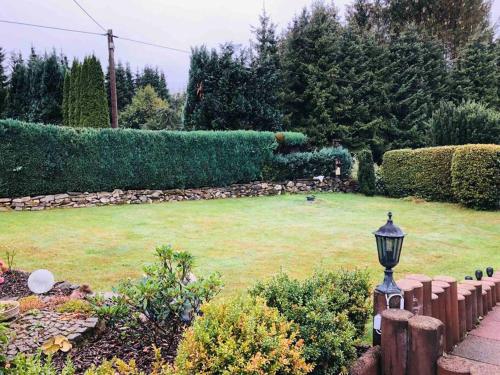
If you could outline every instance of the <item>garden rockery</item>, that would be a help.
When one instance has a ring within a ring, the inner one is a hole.
[[[236,184],[225,187],[213,188],[187,189],[157,190],[126,190],[116,189],[111,192],[84,193],[80,192],[72,192],[61,194],[29,196],[14,198],[0,198],[0,210],[35,211],[58,207],[69,208],[88,207],[117,204],[136,204],[175,201],[248,197],[278,195],[285,193],[326,192],[353,192],[357,190],[357,183],[350,179],[339,179],[326,177],[322,179],[304,179],[279,183],[257,182],[246,184]]]

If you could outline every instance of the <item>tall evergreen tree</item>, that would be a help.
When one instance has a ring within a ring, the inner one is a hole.
[[[41,94],[41,98],[40,102],[41,106],[39,116],[36,120],[44,123],[61,124],[63,120],[63,114],[62,110],[64,78],[66,66],[61,64],[60,60],[54,51],[49,55],[45,55],[43,62],[43,67],[41,81],[41,86],[40,90]]]
[[[386,136],[391,148],[422,147],[430,144],[431,136],[428,121],[432,114],[434,107],[441,99],[446,98],[447,88],[447,72],[443,49],[440,43],[422,36],[413,28],[393,38],[389,47],[389,54],[388,77],[391,77],[389,93],[389,99],[391,103],[391,116],[395,132]]]
[[[68,108],[68,118],[69,116],[68,126],[75,127],[80,127],[80,123],[81,103],[80,105],[81,89],[80,85],[81,77],[81,72],[82,68],[78,60],[74,59],[72,65],[69,78],[69,85]]]
[[[0,49],[0,119],[6,109],[7,99],[7,77],[4,64],[5,64],[5,55],[3,50],[1,46]]]
[[[27,81],[28,97],[29,98],[27,110],[27,120],[33,122],[38,122],[41,117],[41,113],[43,109],[42,102],[42,81],[44,62],[43,58],[38,55],[32,46],[30,56],[27,63],[27,73],[26,77]]]
[[[62,109],[63,125],[66,126],[70,126],[70,106],[71,76],[69,71],[66,71],[64,76],[63,93]]]
[[[260,24],[253,32],[256,40],[252,43],[251,72],[252,76],[249,83],[250,97],[252,105],[251,123],[254,130],[279,130],[282,126],[282,114],[280,108],[279,97],[281,82],[281,76],[279,68],[278,43],[278,39],[276,35],[276,26],[272,23],[270,18],[264,11],[259,18]]]
[[[141,73],[137,73],[135,83],[137,88],[144,87],[148,85],[152,86],[161,98],[166,100],[170,100],[170,94],[167,86],[165,77],[164,73],[159,71],[158,67],[154,68],[149,66],[146,66]]]
[[[117,106],[119,111],[123,110],[126,106],[130,104],[134,95],[134,85],[132,73],[128,64],[127,64],[126,68],[120,61],[116,66],[115,73],[116,80],[117,102]],[[109,74],[109,67],[106,76],[106,85],[108,96],[108,103],[111,103],[110,87]]]
[[[28,90],[27,69],[21,54],[13,54],[11,60],[11,74],[9,82],[7,101],[6,116],[7,117],[23,120],[27,120],[28,104],[30,99]]]
[[[281,63],[283,74],[283,90],[282,95],[284,114],[284,124],[286,128],[306,132],[315,144],[320,145],[329,144],[334,138],[342,138],[344,129],[337,123],[334,115],[337,109],[340,94],[337,81],[339,69],[334,62],[337,51],[337,44],[340,27],[335,8],[321,3],[316,3],[309,12],[306,8],[294,19],[286,34],[281,47]]]
[[[486,42],[479,39],[473,39],[461,52],[452,72],[453,97],[457,103],[464,101],[472,101],[481,102],[493,108],[500,109],[500,99],[499,95],[500,79],[499,63],[500,59],[499,49],[495,43],[491,42]]]
[[[93,55],[85,58],[81,68],[81,75],[79,81],[80,92],[79,103],[80,117],[78,127],[109,127],[110,124],[107,98],[104,80],[104,75],[99,60]]]

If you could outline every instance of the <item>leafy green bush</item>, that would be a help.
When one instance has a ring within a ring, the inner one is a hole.
[[[373,157],[371,151],[367,149],[363,149],[357,154],[357,158],[359,163],[358,174],[358,180],[359,188],[360,192],[368,196],[373,196],[375,193],[375,173]]]
[[[49,355],[42,358],[41,351],[34,355],[17,354],[9,364],[9,368],[7,368],[5,374],[8,375],[75,375],[75,369],[69,357],[64,367],[59,373],[56,369],[52,362],[52,357]]]
[[[9,330],[5,324],[0,323],[0,373],[1,375],[1,370],[5,364],[6,358],[5,354],[9,340]]]
[[[458,201],[467,206],[482,209],[494,209],[500,207],[500,145],[465,145],[457,148],[454,154],[451,168],[453,193]]]
[[[207,278],[196,278],[192,273],[194,258],[188,252],[177,252],[170,246],[161,246],[156,248],[157,262],[144,268],[145,276],[138,281],[127,280],[117,287],[118,296],[114,298],[111,305],[97,306],[97,310],[104,308],[110,312],[110,318],[133,319],[133,323],[141,322],[141,317],[146,318],[155,332],[164,335],[172,333],[177,334],[183,325],[190,323],[198,313],[202,304],[209,301],[220,292],[222,284],[220,277],[217,273],[212,274]],[[118,314],[117,318],[114,314]]]
[[[11,120],[0,120],[0,196],[19,196],[39,194],[49,194],[73,191],[109,191],[116,188],[127,189],[165,189],[210,186],[223,186],[234,183],[248,182],[260,179],[263,166],[270,158],[277,144],[274,133],[249,131],[214,132],[202,131],[185,132],[175,131],[148,131],[124,129],[76,129],[20,122]]]
[[[286,320],[276,309],[266,306],[262,299],[254,299],[247,297],[239,297],[223,303],[205,305],[202,309],[203,313],[185,333],[179,346],[175,362],[176,374],[182,375],[199,374],[296,374],[296,375],[309,373],[311,367],[306,364],[302,356],[303,345],[301,340],[297,339],[298,331],[294,324]]]
[[[352,165],[352,158],[347,149],[340,148],[324,148],[318,151],[306,152],[297,152],[283,155],[277,154],[273,156],[264,173],[264,178],[272,180],[281,181],[305,178],[311,178],[318,175],[335,176],[335,160],[338,159],[342,163],[341,170],[341,177],[346,178],[350,176]]]
[[[472,143],[500,143],[500,112],[481,103],[469,102],[459,105],[442,101],[430,120],[433,137],[434,145],[460,145]]]
[[[431,200],[446,201],[453,201],[453,194],[451,190],[451,165],[452,159],[456,146],[444,146],[440,147],[425,148],[412,150],[406,149],[389,151],[384,154],[382,166],[382,180],[388,195],[394,197],[402,197],[412,195]]]
[[[348,272],[350,271],[330,272],[317,270],[311,278],[301,281],[291,279],[284,273],[278,275],[269,281],[259,283],[250,291],[251,295],[263,297],[266,301],[267,305],[276,308],[289,320],[298,324],[300,328],[300,336],[305,342],[304,356],[307,362],[315,365],[313,373],[318,374],[337,374],[342,371],[346,372],[348,367],[356,357],[356,350],[355,346],[364,333],[365,325],[370,313],[369,305],[370,287],[368,273],[360,271]]]

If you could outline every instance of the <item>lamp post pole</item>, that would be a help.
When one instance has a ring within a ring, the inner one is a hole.
[[[109,79],[110,89],[111,111],[111,128],[118,128],[118,115],[117,102],[116,79],[115,71],[114,52],[114,47],[113,34],[112,29],[108,29],[107,36],[108,41],[109,61]]]

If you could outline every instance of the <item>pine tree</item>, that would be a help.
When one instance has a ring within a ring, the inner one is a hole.
[[[452,72],[453,92],[453,99],[458,103],[464,101],[471,101],[482,102],[493,108],[500,109],[500,99],[499,95],[500,77],[499,65],[500,56],[498,47],[492,42],[485,42],[479,39],[473,39],[461,53],[456,63]]]
[[[301,131],[307,134],[315,145],[328,145],[333,139],[342,138],[344,130],[335,120],[334,114],[339,96],[338,83],[335,79],[338,75],[338,67],[334,62],[337,51],[337,40],[340,27],[335,8],[318,3],[313,6],[310,12],[304,8],[301,14],[294,19],[286,34],[281,47],[281,62],[284,85],[282,95],[284,114],[284,124],[286,129]]]
[[[62,109],[63,125],[66,126],[70,126],[70,103],[71,79],[70,72],[66,71],[64,76],[63,93]]]
[[[107,98],[104,81],[104,75],[99,60],[93,55],[85,58],[81,68],[81,75],[79,80],[80,94],[78,106],[79,106],[80,114],[79,122],[77,126],[82,127],[109,127],[109,114]]]
[[[26,74],[28,94],[27,120],[32,122],[36,122],[40,121],[41,113],[43,109],[42,100],[42,80],[44,64],[44,60],[36,52],[34,48],[32,48],[27,64],[27,74]]]
[[[276,34],[276,26],[271,22],[270,17],[264,12],[259,18],[260,23],[259,27],[253,30],[256,40],[252,45],[251,72],[252,76],[249,83],[249,97],[251,102],[252,108],[250,121],[254,130],[280,130],[282,126],[282,114],[280,109],[279,96],[281,84],[281,76],[279,68],[278,41]]]
[[[116,81],[117,103],[118,111],[123,110],[126,106],[130,104],[134,95],[133,77],[129,66],[125,67],[120,61],[116,66],[115,73]],[[109,76],[109,67],[106,76],[106,85],[108,96],[108,103],[111,103],[110,85]]]
[[[135,83],[137,88],[144,87],[148,85],[152,86],[161,98],[166,100],[170,100],[170,94],[167,86],[165,77],[164,73],[159,71],[157,67],[153,68],[149,66],[146,66],[141,73],[137,73]]]
[[[375,176],[374,163],[371,151],[367,149],[365,149],[358,152],[357,157],[359,163],[358,174],[358,180],[359,188],[360,192],[368,196],[373,196],[375,193]]]
[[[2,47],[0,47],[0,117],[1,119],[2,115],[6,109],[7,101],[7,91],[8,93],[7,84],[7,76],[5,72],[5,66],[4,68],[5,59],[5,55],[3,51]]]
[[[28,104],[29,100],[27,78],[27,68],[20,53],[12,55],[11,62],[12,70],[9,83],[7,99],[6,117],[22,120],[27,120]]]
[[[45,55],[43,62],[43,67],[41,81],[41,101],[40,99],[41,107],[39,117],[35,120],[43,123],[56,124],[61,124],[63,120],[62,104],[63,100],[63,96],[64,76],[66,67],[61,64],[60,60],[54,51],[49,55]]]
[[[208,71],[211,66],[211,57],[207,48],[203,46],[193,48],[191,53],[189,75],[186,96],[186,102],[184,112],[184,119],[183,121],[187,129],[200,129],[207,128],[212,119],[207,108],[205,81],[208,76]]]
[[[81,110],[80,97],[81,89],[80,85],[81,77],[81,72],[82,68],[80,63],[75,59],[72,64],[70,75],[68,109],[68,118],[69,116],[68,126],[75,127],[80,127],[80,116]]]
[[[447,88],[447,73],[443,50],[440,43],[422,36],[415,30],[409,30],[392,39],[389,48],[389,54],[388,77],[391,77],[388,96],[391,103],[391,114],[394,133],[386,135],[390,148],[425,147],[431,143],[431,137],[430,128],[428,123],[435,105],[442,99],[446,98]]]

